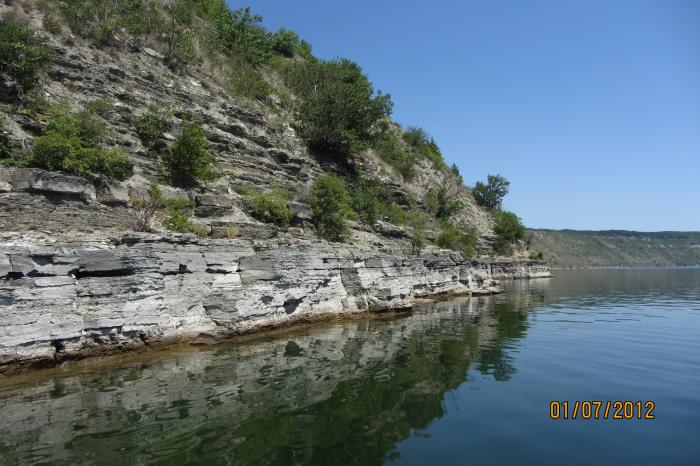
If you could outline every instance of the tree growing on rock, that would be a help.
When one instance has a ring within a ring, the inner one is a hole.
[[[482,206],[491,210],[496,209],[500,209],[503,199],[508,192],[510,181],[499,175],[488,175],[487,184],[478,181],[473,188],[472,193],[477,203]]]
[[[317,178],[311,186],[311,205],[316,226],[320,236],[330,241],[343,242],[349,235],[350,231],[346,224],[346,220],[352,215],[351,198],[347,185],[344,179],[336,175],[327,174]]]
[[[372,137],[372,126],[380,119],[391,114],[392,106],[390,95],[375,91],[372,84],[356,63],[346,59],[338,59],[324,62],[305,62],[292,63],[285,68],[283,74],[286,84],[303,99],[298,112],[301,125],[301,132],[311,147],[323,151],[345,158],[367,146]]]
[[[26,25],[17,20],[12,16],[8,14],[0,19],[0,83],[8,79],[17,82],[20,97],[23,92],[31,89],[36,83],[38,73],[50,58],[51,52],[43,40],[39,37]]]
[[[165,159],[171,175],[174,180],[180,182],[206,181],[214,177],[214,168],[215,158],[208,152],[206,135],[201,125],[195,122],[186,122],[183,125],[180,133],[170,147],[169,151]]]

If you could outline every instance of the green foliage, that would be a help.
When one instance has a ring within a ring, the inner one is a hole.
[[[262,25],[262,17],[251,13],[249,8],[230,10],[223,0],[198,0],[199,12],[212,24],[210,42],[213,47],[229,56],[237,56],[252,65],[258,65],[268,62],[273,53],[273,41],[271,36]]]
[[[529,257],[530,260],[541,261],[545,260],[544,259],[544,255],[542,251],[537,252],[539,253],[531,253]]]
[[[213,166],[215,162],[214,157],[208,152],[206,135],[201,125],[195,122],[184,122],[180,133],[170,147],[170,149],[165,161],[170,171],[171,176],[176,179],[181,181],[190,182],[196,180],[208,180],[214,177]]]
[[[87,103],[86,108],[87,112],[105,118],[113,108],[110,103],[102,99],[96,99]]]
[[[494,245],[494,250],[501,255],[512,255],[513,251],[512,245],[517,241],[526,239],[526,229],[515,213],[501,210],[497,210],[493,212],[493,218],[495,223],[494,230],[496,234],[496,239]]]
[[[16,157],[17,153],[16,149],[10,144],[9,139],[6,134],[4,130],[4,126],[3,121],[0,115],[0,165],[8,164],[9,165],[16,165],[17,163]]]
[[[320,236],[329,240],[341,242],[347,238],[350,232],[345,222],[352,214],[351,199],[347,185],[344,179],[336,175],[327,174],[319,177],[312,183],[310,200],[316,226]]]
[[[166,44],[165,61],[168,65],[176,68],[192,63],[196,63],[200,60],[194,43],[195,38],[194,33],[191,29],[195,18],[193,12],[191,2],[183,0],[177,0],[164,6],[166,16],[162,36]]]
[[[458,179],[460,184],[464,184],[463,178],[461,174],[460,175],[459,167],[455,164],[453,163],[450,168],[450,172]]]
[[[264,78],[263,73],[245,61],[235,61],[231,64],[237,71],[230,75],[227,85],[228,90],[235,95],[249,98],[254,100],[263,101],[267,100],[273,91],[272,87]]]
[[[312,54],[312,47],[310,43],[304,40],[301,40],[296,50],[297,54],[303,58],[308,61],[313,62],[317,61],[316,57]]]
[[[284,69],[283,76],[286,83],[303,101],[298,112],[301,123],[301,132],[312,148],[329,152],[346,158],[356,151],[365,148],[371,139],[371,128],[380,119],[390,114],[392,107],[390,96],[375,92],[373,86],[357,64],[344,58],[339,60],[312,62],[306,61],[291,63]]]
[[[201,226],[191,223],[188,217],[184,212],[175,210],[170,212],[167,218],[162,223],[168,230],[179,233],[193,233],[199,236],[205,236],[207,233],[207,229]]]
[[[250,190],[244,194],[244,198],[246,206],[254,218],[266,223],[272,223],[282,227],[288,227],[292,218],[292,213],[288,206],[288,202],[291,196],[289,192],[280,188],[269,192],[258,192]]]
[[[444,221],[442,224],[442,228],[435,242],[440,247],[461,252],[466,257],[473,257],[476,252],[477,235],[474,229],[461,225],[456,226],[448,222]]]
[[[51,57],[51,50],[46,46],[44,41],[39,37],[26,25],[17,20],[13,16],[6,14],[0,21],[0,73],[7,75],[18,82],[24,91],[31,89],[36,84],[38,74]]]
[[[481,182],[477,182],[472,190],[472,193],[477,203],[482,206],[488,209],[500,209],[502,201],[505,196],[508,192],[510,182],[500,175],[488,175],[487,185]]]
[[[41,136],[35,138],[32,156],[29,165],[50,170],[59,170],[75,174],[101,174],[109,178],[122,179],[127,175],[132,166],[121,148],[105,149],[99,146],[105,131],[104,125],[96,120],[93,114],[87,111],[75,114],[67,112],[64,108],[55,107],[50,110],[49,121]]]
[[[46,14],[42,21],[42,25],[45,30],[55,35],[61,33],[61,28],[60,24],[54,16]]]
[[[272,46],[275,51],[280,54],[287,57],[293,57],[300,44],[300,39],[298,35],[295,31],[284,29],[286,28],[281,28],[272,35]]]
[[[357,214],[361,221],[370,226],[375,224],[385,209],[385,202],[382,198],[379,188],[371,181],[361,176],[352,190],[352,207]]]
[[[436,168],[443,170],[447,168],[440,150],[439,147],[432,137],[430,137],[426,131],[418,127],[409,127],[403,134],[404,141],[416,150],[420,154],[430,160]]]
[[[162,222],[163,226],[170,231],[181,233],[193,233],[199,236],[205,236],[208,229],[190,222],[189,217],[194,207],[192,202],[188,199],[184,198],[167,199],[163,197],[158,184],[152,184],[149,189],[147,198],[134,203],[133,207],[139,211],[136,220],[136,227],[137,231],[149,231],[151,218],[157,211],[165,212],[166,217]]]
[[[406,180],[412,179],[415,175],[414,163],[415,163],[414,155],[404,147],[394,132],[387,128],[376,136],[372,145],[380,157],[390,165],[395,168],[402,177]]]
[[[135,118],[133,122],[136,131],[144,145],[150,151],[156,151],[163,145],[162,141],[163,133],[169,130],[171,126],[170,122],[164,114],[152,110],[140,116]]]
[[[436,188],[431,188],[426,195],[424,199],[424,203],[426,207],[437,219],[446,220],[450,218],[455,213],[460,210],[463,206],[461,201],[454,199],[454,197],[447,186],[443,185]]]

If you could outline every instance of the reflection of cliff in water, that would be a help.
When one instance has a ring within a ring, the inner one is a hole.
[[[380,321],[357,321],[319,326],[248,343],[169,353],[158,359],[149,356],[133,358],[127,365],[94,369],[46,370],[12,386],[0,387],[0,410],[4,417],[0,430],[0,463],[52,461],[101,463],[224,463],[245,464],[268,463],[332,463],[381,464],[397,442],[444,414],[444,394],[464,382],[471,367],[500,380],[508,380],[515,372],[507,350],[514,340],[524,337],[527,330],[527,311],[543,297],[546,281],[515,282],[507,295],[422,304],[409,317]]]

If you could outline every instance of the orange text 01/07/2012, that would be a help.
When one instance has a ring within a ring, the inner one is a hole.
[[[556,420],[565,419],[583,419],[587,420],[592,419],[599,420],[597,419],[625,420],[638,419],[651,420],[655,418],[654,411],[656,404],[652,401],[552,401],[549,405],[549,414],[551,418]]]

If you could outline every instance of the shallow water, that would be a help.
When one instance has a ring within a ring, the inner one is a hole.
[[[507,294],[420,305],[412,315],[391,320],[366,320],[318,325],[242,343],[175,350],[78,364],[0,381],[0,464],[441,464],[685,464],[700,464],[700,269],[631,269],[627,270],[563,270],[551,279],[508,282]],[[551,400],[655,401],[654,420],[551,420],[549,406]]]

